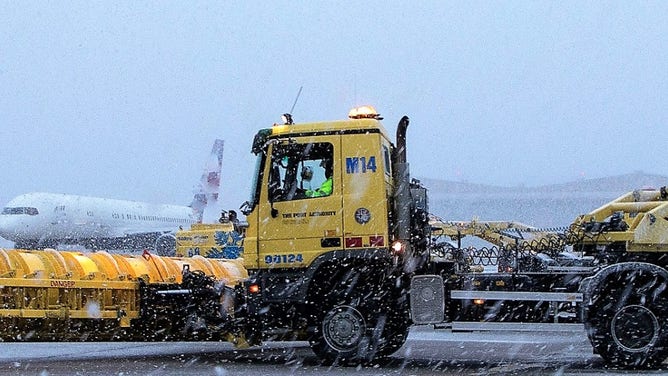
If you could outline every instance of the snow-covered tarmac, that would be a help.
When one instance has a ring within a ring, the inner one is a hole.
[[[235,350],[231,345],[224,343],[185,342],[153,343],[0,343],[0,374],[12,374],[63,375],[67,374],[96,375],[112,374],[119,375],[177,375],[187,373],[193,375],[205,374],[228,375],[312,375],[323,374],[392,375],[468,374],[473,375],[504,374],[523,375],[545,374],[549,375],[634,374],[639,372],[606,369],[600,357],[594,355],[583,331],[557,332],[453,332],[422,327],[413,328],[405,345],[390,358],[373,364],[357,367],[321,367],[306,342],[276,342],[245,350]],[[666,374],[665,371],[648,371],[644,374]]]

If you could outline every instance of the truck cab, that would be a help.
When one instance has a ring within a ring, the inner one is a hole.
[[[339,121],[298,124],[281,124],[259,131],[255,138],[253,152],[257,154],[256,172],[250,201],[243,208],[249,225],[244,242],[244,258],[247,269],[294,269],[308,267],[321,255],[335,251],[361,251],[387,249],[390,241],[389,226],[393,187],[391,157],[392,145],[383,126],[377,118],[369,117]],[[319,188],[328,180],[331,187],[323,191]]]

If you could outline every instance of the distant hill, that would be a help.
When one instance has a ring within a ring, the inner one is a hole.
[[[428,188],[430,192],[441,193],[457,193],[461,194],[476,193],[498,193],[513,192],[517,190],[517,188],[512,188],[497,186],[473,183],[465,182],[459,182],[428,178],[418,178],[423,185]]]
[[[608,177],[589,179],[585,179],[564,183],[538,186],[536,187],[508,187],[462,182],[458,182],[428,178],[418,178],[430,191],[435,193],[466,194],[487,193],[487,194],[539,192],[614,192],[625,193],[636,189],[651,188],[658,188],[662,186],[668,185],[668,177],[660,175],[650,174],[638,172]]]
[[[638,189],[652,188],[655,189],[668,185],[668,177],[660,175],[648,174],[641,172],[635,172],[633,173],[603,178],[589,179],[566,183],[542,186],[535,188],[538,191],[557,191],[580,192],[591,192],[596,191],[615,192],[619,191],[626,192]]]
[[[589,212],[614,199],[630,191],[651,187],[658,188],[668,184],[668,177],[638,172],[634,173],[595,179],[584,179],[566,183],[529,187],[506,187],[431,179],[427,178],[420,179],[429,190],[430,202],[429,212],[449,220],[470,220],[475,217],[484,220],[510,220],[541,227],[560,227],[569,225],[577,216]]]

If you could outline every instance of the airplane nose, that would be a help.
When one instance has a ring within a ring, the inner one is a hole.
[[[0,215],[0,236],[6,239],[8,239],[8,235],[10,232],[9,230],[7,221],[5,216],[4,215]]]
[[[5,239],[15,241],[15,239],[19,237],[25,233],[29,225],[22,219],[17,218],[14,216],[0,215],[0,236]]]

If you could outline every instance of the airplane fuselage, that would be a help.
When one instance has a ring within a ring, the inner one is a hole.
[[[15,243],[17,248],[33,248],[54,247],[59,244],[82,244],[92,248],[102,248],[117,247],[124,249],[139,249],[153,246],[156,238],[162,234],[175,231],[180,227],[186,227],[196,222],[197,218],[191,207],[185,206],[152,204],[141,202],[72,195],[48,193],[28,193],[16,197],[7,204],[0,215],[0,236]]]

